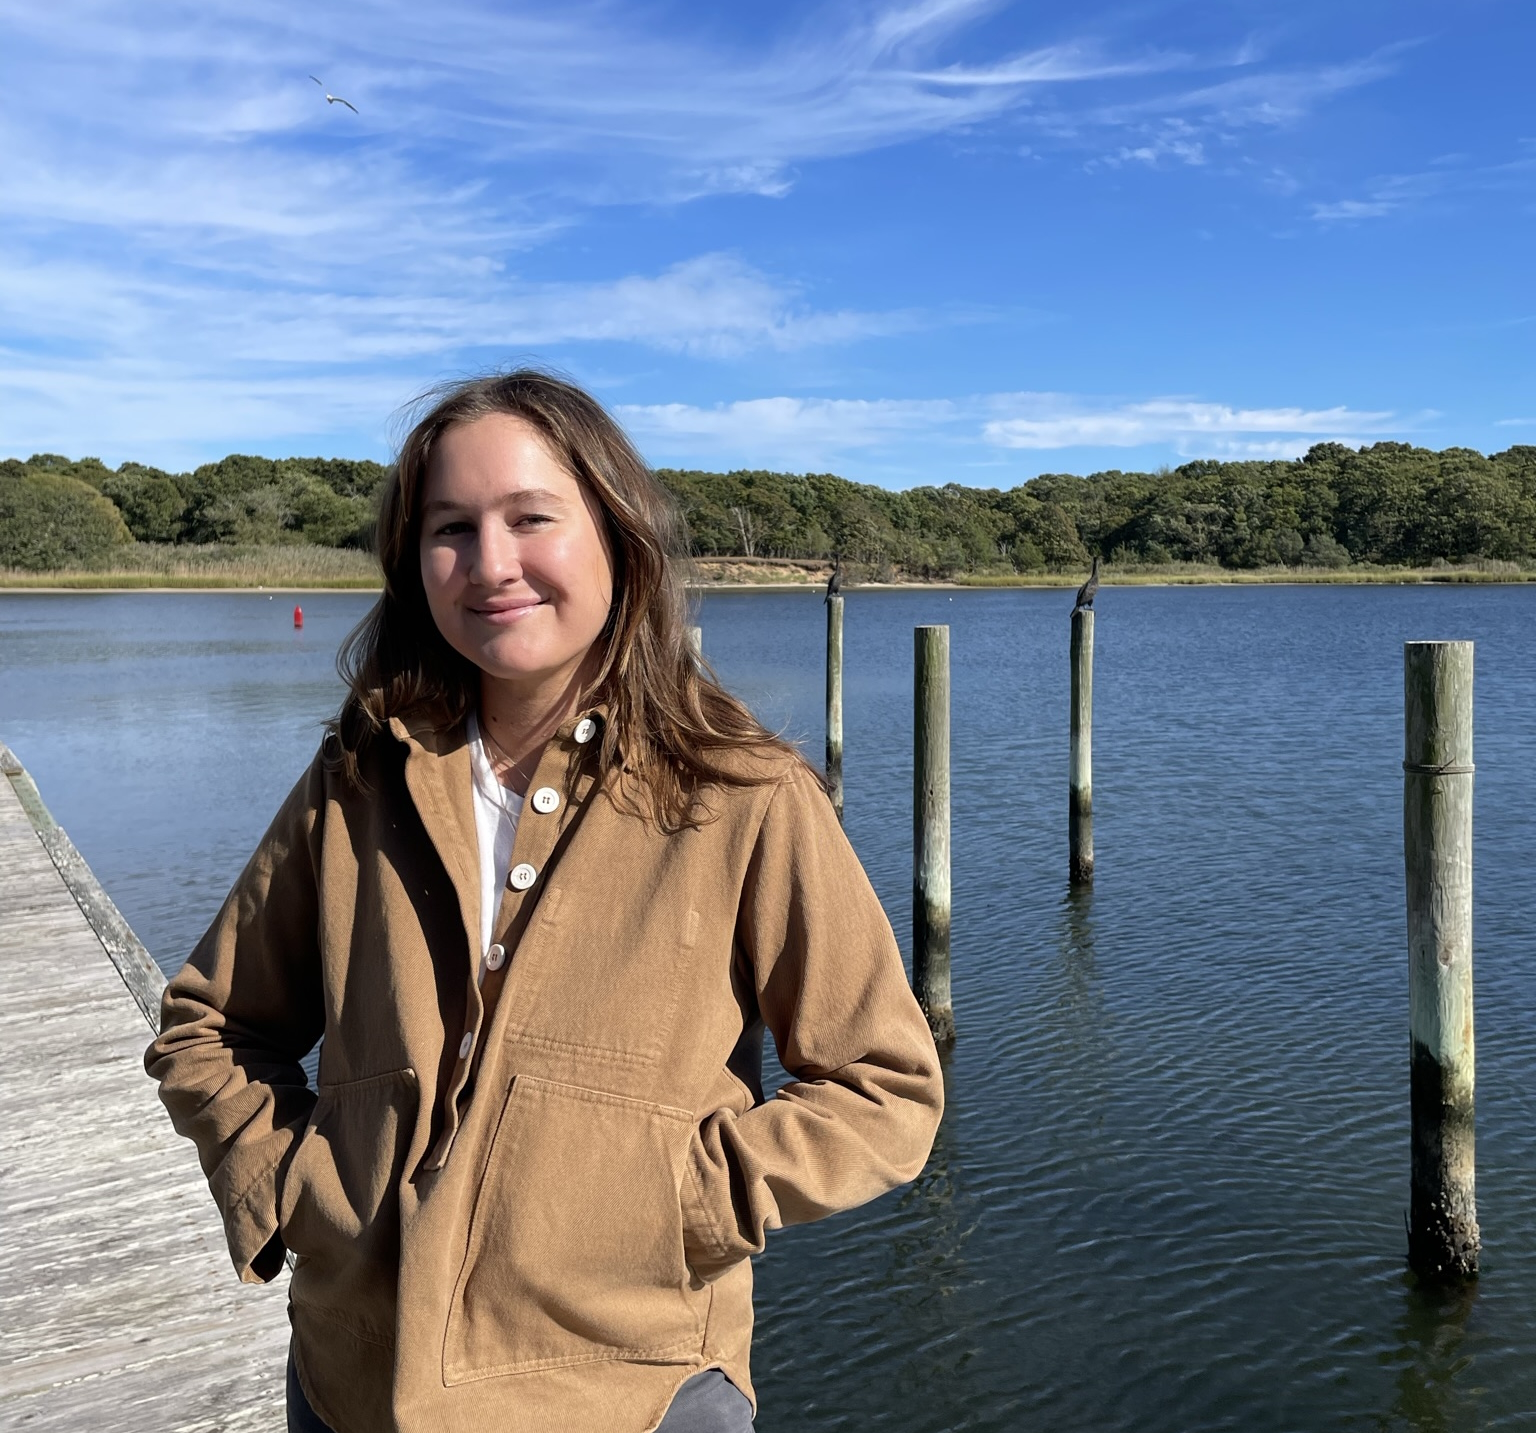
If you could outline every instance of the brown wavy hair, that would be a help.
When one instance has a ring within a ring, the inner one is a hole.
[[[598,757],[620,801],[669,830],[697,824],[708,815],[701,794],[708,784],[749,785],[770,781],[785,770],[784,759],[811,771],[796,749],[767,730],[695,655],[687,637],[686,540],[678,508],[613,418],[593,397],[569,381],[541,369],[519,369],[444,386],[420,400],[431,405],[408,432],[382,491],[376,545],[384,581],[383,595],[342,646],[337,668],[350,691],[329,728],[348,779],[360,783],[360,753],[392,718],[426,714],[441,727],[458,723],[479,701],[480,671],[445,641],[430,614],[420,572],[421,502],[433,448],[444,431],[492,414],[516,415],[537,430],[550,452],[597,500],[614,554],[615,597],[602,634],[602,662],[581,705],[607,707]]]

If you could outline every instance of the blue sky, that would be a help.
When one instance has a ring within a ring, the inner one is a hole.
[[[0,454],[48,450],[181,468],[232,451],[386,457],[402,405],[431,382],[526,359],[559,366],[612,404],[655,464],[829,471],[897,487],[932,481],[1009,486],[1044,471],[1146,468],[1197,457],[1296,455],[1315,441],[1393,439],[1494,450],[1535,439],[1536,10],[1516,0],[1017,4],[956,1],[696,4],[271,3],[0,1]]]

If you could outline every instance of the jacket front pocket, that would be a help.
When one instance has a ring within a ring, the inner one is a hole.
[[[284,1177],[279,1208],[279,1235],[298,1259],[289,1292],[293,1302],[327,1316],[370,1342],[393,1343],[400,1235],[398,1187],[414,1126],[417,1099],[415,1071],[406,1069],[320,1088],[309,1124]]]
[[[507,1096],[471,1217],[466,1254],[448,1319],[443,1372],[448,1383],[598,1360],[684,1360],[702,1347],[702,1324],[684,1260],[680,1188],[695,1117],[686,1111],[519,1075]]]

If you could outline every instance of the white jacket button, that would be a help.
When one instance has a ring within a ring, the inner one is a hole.
[[[547,814],[554,812],[560,804],[560,795],[554,788],[546,786],[535,791],[531,799],[533,807],[538,813]]]
[[[576,725],[572,734],[575,741],[579,744],[584,745],[590,741],[596,733],[596,723],[591,717],[581,719]]]
[[[474,1035],[471,1030],[463,1035],[459,1048],[459,1060],[467,1059],[473,1047],[474,1041]]]
[[[499,943],[494,943],[488,949],[486,956],[486,965],[488,970],[492,971],[499,970],[505,962],[506,954],[504,946]]]
[[[527,863],[520,863],[512,868],[509,874],[508,883],[512,889],[520,891],[528,889],[535,881],[537,877],[537,871],[533,866]]]

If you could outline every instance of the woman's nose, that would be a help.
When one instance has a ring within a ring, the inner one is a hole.
[[[483,585],[494,586],[516,581],[523,575],[515,537],[497,524],[487,523],[480,528],[471,556],[470,579]]]

